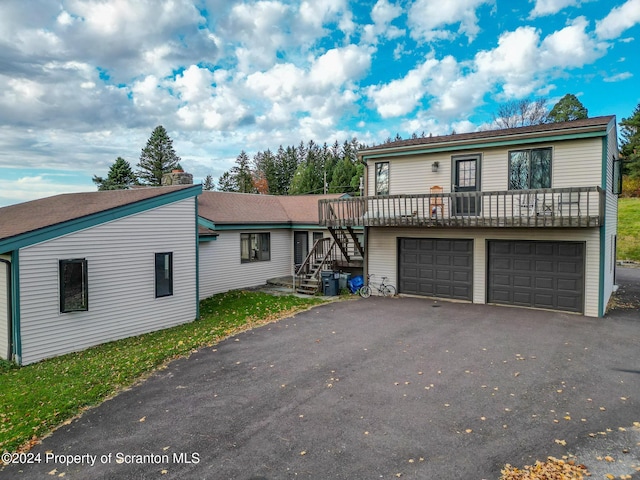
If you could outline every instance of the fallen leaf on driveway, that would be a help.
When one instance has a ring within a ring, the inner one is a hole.
[[[556,443],[563,446],[566,446],[566,441],[564,440],[560,440],[556,439],[555,442]]]

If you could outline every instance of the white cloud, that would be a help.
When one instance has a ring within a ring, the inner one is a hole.
[[[633,77],[633,74],[629,72],[624,72],[622,73],[603,78],[603,81],[611,83],[616,82],[622,81]]]
[[[399,28],[390,24],[404,12],[401,7],[386,0],[378,0],[371,11],[371,19],[375,23],[363,26],[363,41],[369,43],[374,44],[378,42],[378,37],[381,36],[389,40],[397,38],[405,34],[405,30]]]
[[[534,18],[543,16],[552,15],[568,7],[572,6],[579,5],[580,1],[578,0],[535,0],[535,5],[533,9],[530,14],[530,18]]]
[[[383,119],[411,114],[417,109],[428,107],[428,112],[445,123],[466,117],[477,107],[484,104],[486,94],[496,94],[501,101],[528,96],[532,94],[548,94],[554,87],[551,81],[555,76],[571,68],[578,68],[594,61],[606,53],[606,45],[597,42],[586,33],[589,23],[584,17],[578,17],[567,26],[542,38],[539,30],[527,25],[501,35],[495,48],[478,52],[471,61],[460,62],[450,55],[440,60],[432,56],[402,77],[384,84],[370,87],[366,92]],[[461,130],[461,124],[454,129]]]
[[[583,17],[577,17],[571,24],[559,31],[553,33],[545,38],[541,46],[541,58],[544,62],[544,67],[579,67],[591,62],[602,55],[606,49],[606,45],[597,43],[585,32],[589,24],[587,19]]]
[[[325,87],[330,85],[339,86],[360,79],[369,69],[371,65],[371,61],[372,49],[365,47],[359,47],[355,45],[350,45],[346,47],[332,49],[316,59],[309,72],[309,80],[315,84]]]
[[[181,74],[176,77],[174,84],[177,92],[181,100],[187,102],[197,102],[209,98],[212,94],[214,79],[214,74],[208,69],[192,65]]]
[[[0,179],[0,207],[20,202],[28,201],[65,193],[85,192],[95,190],[95,185],[73,183],[57,177],[45,174],[39,174],[32,176],[25,176],[21,177],[16,180],[10,180]],[[67,175],[67,177],[72,177],[72,175]]]
[[[444,27],[459,24],[458,33],[468,37],[469,42],[473,41],[480,30],[476,10],[484,5],[493,4],[495,0],[450,0],[437,2],[432,0],[416,0],[411,6],[408,13],[408,24],[412,38],[429,42],[438,39],[451,39],[455,35],[452,31],[444,29]]]
[[[623,32],[636,24],[640,23],[640,0],[628,0],[620,6],[613,8],[605,18],[596,22],[596,33],[598,37],[605,40],[609,40],[617,38]]]
[[[421,101],[426,91],[426,84],[433,71],[438,68],[440,62],[432,58],[428,58],[424,62],[414,69],[410,70],[403,78],[391,81],[385,85],[368,87],[368,94],[373,101],[379,114],[384,118],[394,117],[408,114],[414,110]]]

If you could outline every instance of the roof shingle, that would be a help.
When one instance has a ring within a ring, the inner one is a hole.
[[[601,116],[565,122],[550,123],[513,128],[490,130],[430,137],[401,140],[370,147],[360,151],[360,155],[365,152],[394,148],[457,142],[476,140],[485,140],[519,135],[523,135],[547,132],[552,133],[556,133],[584,128],[595,127],[606,128],[610,121],[616,118],[613,116]]]
[[[91,215],[167,194],[175,191],[194,187],[192,184],[182,186],[138,188],[129,190],[116,190],[63,194],[0,208],[0,240],[9,238]]]
[[[309,224],[315,224],[319,223],[318,212],[318,199],[338,199],[344,194],[282,196],[221,192],[204,191],[198,198],[198,215],[218,224],[272,224],[276,223]]]

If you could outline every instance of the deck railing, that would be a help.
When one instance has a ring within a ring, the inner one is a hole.
[[[602,225],[604,216],[605,194],[599,186],[521,190],[441,193],[435,194],[411,194],[365,197],[357,197],[319,201],[319,217],[321,225],[331,227],[366,226],[470,227],[596,227]]]

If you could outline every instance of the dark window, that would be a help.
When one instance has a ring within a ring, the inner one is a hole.
[[[622,162],[620,158],[615,158],[614,156],[613,161],[613,172],[612,189],[612,193],[620,195],[622,192],[622,171],[621,173]]]
[[[244,263],[260,261],[270,261],[270,233],[241,233],[241,262]]]
[[[69,260],[59,260],[59,266],[60,288],[60,312],[63,313],[77,311],[88,311],[87,263],[86,259],[71,259]]]
[[[375,195],[389,195],[389,162],[380,162],[375,164]]]
[[[167,253],[155,253],[155,291],[156,298],[159,297],[169,296],[173,295],[173,279],[172,256],[171,252]]]
[[[551,168],[552,148],[544,148],[542,149],[519,150],[509,152],[509,190],[551,188]]]

